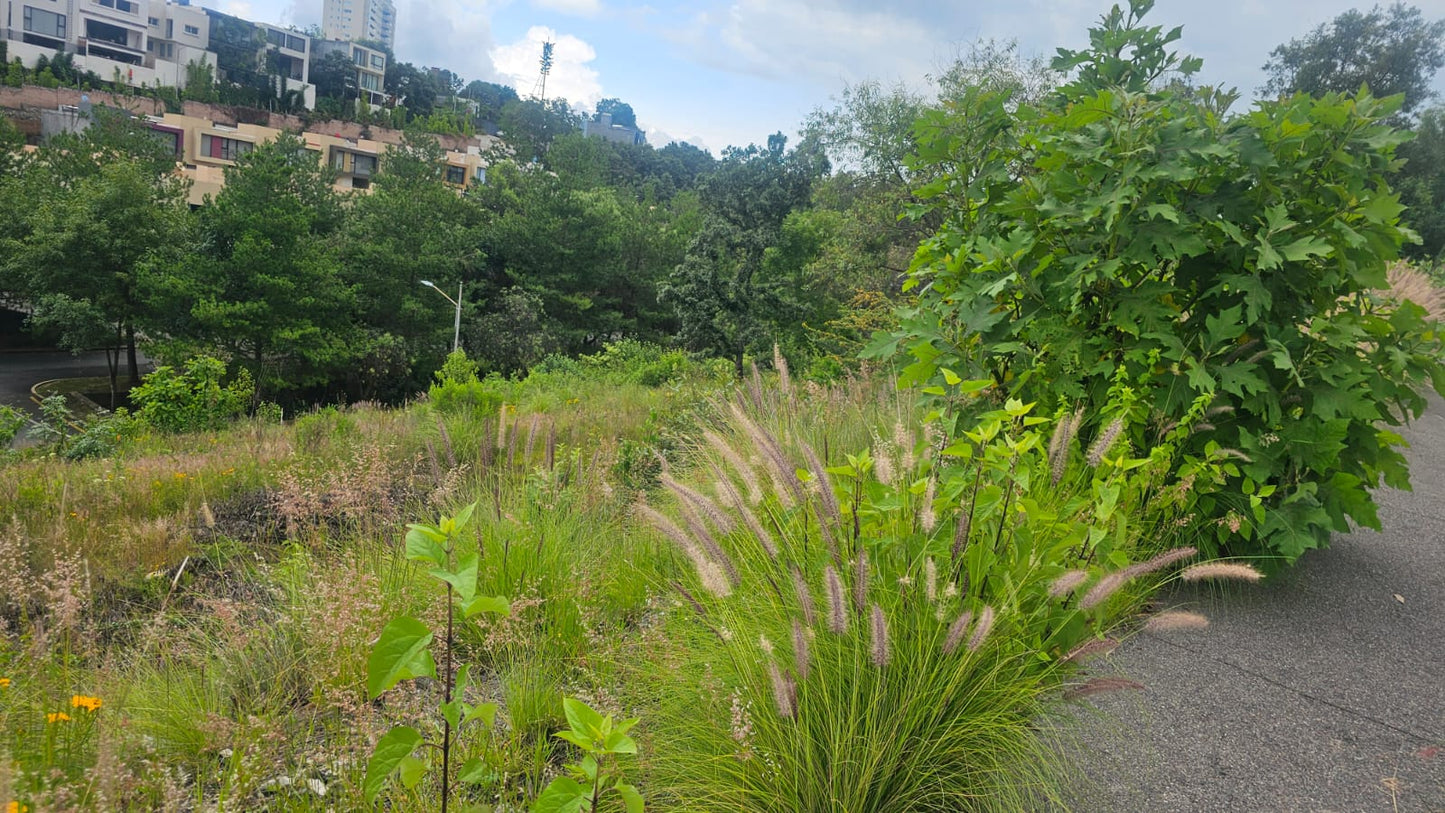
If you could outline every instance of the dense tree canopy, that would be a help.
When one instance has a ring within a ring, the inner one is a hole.
[[[1445,62],[1445,20],[1428,22],[1419,9],[1397,1],[1386,10],[1376,6],[1368,12],[1349,10],[1328,23],[1323,23],[1303,37],[1276,47],[1264,67],[1269,78],[1262,90],[1271,94],[1353,92],[1366,85],[1375,96],[1405,95],[1401,111],[1408,114],[1434,95],[1430,87],[1433,78]]]

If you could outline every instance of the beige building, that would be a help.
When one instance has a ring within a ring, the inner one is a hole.
[[[369,40],[379,42],[394,51],[396,19],[395,7],[392,0],[324,0],[322,28],[323,34],[327,39],[347,41]]]
[[[387,105],[388,98],[385,88],[385,78],[387,63],[386,52],[348,41],[319,39],[312,41],[312,53],[317,60],[332,52],[339,52],[346,56],[356,69],[355,80],[359,98],[373,107]]]
[[[207,197],[217,194],[224,186],[224,170],[257,145],[275,138],[282,132],[273,128],[243,123],[230,126],[191,116],[166,114],[146,118],[151,128],[173,146],[181,173],[192,181],[189,200],[192,205],[202,205]],[[300,135],[319,161],[336,172],[336,188],[340,191],[368,190],[385,157],[388,143],[369,139],[349,139],[321,133],[305,132]],[[483,155],[495,145],[495,139],[481,135],[464,150],[447,150],[443,169],[443,181],[460,190],[485,181],[487,162]]]

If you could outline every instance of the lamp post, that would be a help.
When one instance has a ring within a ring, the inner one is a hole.
[[[460,300],[462,296],[462,283],[459,282],[457,299],[453,299],[432,282],[428,280],[421,280],[421,284],[436,291],[454,305],[455,309],[454,336],[454,343],[453,352],[459,351],[460,323],[462,307]]]

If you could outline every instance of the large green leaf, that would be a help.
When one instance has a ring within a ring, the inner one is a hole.
[[[422,735],[414,729],[406,726],[399,726],[392,729],[379,740],[367,765],[363,785],[363,794],[368,802],[373,802],[389,777],[413,752],[423,741]]]
[[[532,809],[532,813],[579,813],[589,800],[588,789],[572,778],[563,776],[554,779],[536,800]]]
[[[401,616],[392,620],[384,629],[369,657],[367,668],[367,685],[369,697],[374,698],[397,684],[400,680],[423,676],[436,678],[436,667],[429,648],[434,636],[424,623],[409,617]]]

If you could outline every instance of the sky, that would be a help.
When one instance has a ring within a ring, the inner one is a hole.
[[[448,68],[465,78],[509,84],[525,97],[535,91],[542,41],[555,41],[554,64],[545,93],[589,111],[600,98],[616,97],[632,105],[651,145],[683,140],[719,154],[725,146],[762,142],[779,130],[793,137],[811,110],[833,106],[845,86],[870,79],[926,91],[929,81],[978,39],[1015,40],[1023,54],[1052,56],[1057,47],[1083,48],[1088,28],[1113,4],[1107,0],[750,0],[680,2],[612,0],[395,0],[398,15],[397,58],[419,65]],[[1273,48],[1354,7],[1369,8],[1374,0],[1158,0],[1145,22],[1185,30],[1177,49],[1204,58],[1200,82],[1238,88],[1248,101],[1265,79],[1261,68]],[[320,22],[322,0],[199,0],[202,4],[257,21],[302,27]],[[1414,0],[1428,19],[1445,18],[1445,0]]]

